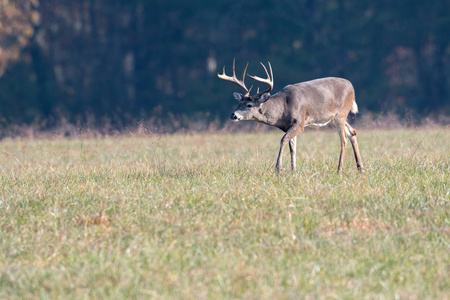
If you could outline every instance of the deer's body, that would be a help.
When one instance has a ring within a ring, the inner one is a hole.
[[[248,93],[245,95],[234,93],[235,99],[239,101],[239,106],[231,115],[231,119],[235,121],[244,120],[251,120],[277,127],[286,133],[281,140],[280,149],[276,166],[277,171],[281,171],[283,149],[289,143],[291,155],[291,167],[294,172],[296,168],[295,156],[296,152],[296,136],[302,132],[306,126],[319,127],[329,124],[337,128],[341,142],[341,150],[338,168],[338,172],[341,170],[348,136],[352,144],[358,170],[363,170],[361,159],[356,138],[356,131],[346,121],[349,112],[357,113],[358,109],[355,100],[354,88],[348,80],[340,78],[330,77],[289,85],[274,95],[270,95],[273,85],[273,76],[270,64],[270,76],[263,64],[267,79],[251,76],[255,80],[269,84],[270,88],[263,92],[250,96],[250,90],[246,88],[244,82],[245,70],[241,81],[236,79],[233,61],[233,78],[227,76],[223,73],[219,77],[236,83]]]
[[[343,110],[347,110],[347,115],[353,106],[354,100],[354,92],[352,84],[347,80],[339,78],[335,78],[331,77],[304,82],[286,86],[280,91],[272,96],[265,102],[261,106],[256,113],[252,116],[252,120],[280,128],[282,131],[287,132],[290,127],[294,126],[298,123],[303,122],[304,127],[309,126],[316,127],[323,126],[329,123]]]

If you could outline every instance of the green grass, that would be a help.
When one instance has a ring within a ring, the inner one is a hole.
[[[284,174],[277,175],[274,168],[281,132],[242,134],[207,134],[89,139],[5,139],[0,144],[0,298],[113,298],[117,299],[136,298],[208,299],[221,298],[276,299],[295,298],[450,299],[450,129],[359,130],[358,137],[366,174],[358,174],[349,145],[342,175],[335,174],[340,150],[339,139],[335,131],[315,130],[304,132],[298,139],[298,173],[289,172],[289,151],[285,151]]]

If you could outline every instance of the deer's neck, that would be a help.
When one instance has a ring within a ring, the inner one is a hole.
[[[288,130],[286,129],[287,125],[284,121],[285,111],[285,102],[283,98],[277,94],[271,96],[267,101],[262,104],[258,110],[258,113],[253,116],[254,120],[268,125],[277,127],[284,131]]]

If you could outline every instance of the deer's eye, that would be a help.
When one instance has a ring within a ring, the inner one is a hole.
[[[249,103],[247,104],[246,105],[247,108],[252,108],[253,106],[253,104]]]

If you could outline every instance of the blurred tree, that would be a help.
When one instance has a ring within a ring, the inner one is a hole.
[[[238,68],[242,68],[247,60],[251,62],[248,73],[261,74],[260,66],[255,62],[271,60],[274,70],[276,91],[287,84],[327,76],[343,76],[354,82],[361,110],[425,114],[450,111],[449,90],[450,49],[449,44],[450,19],[447,13],[450,9],[448,1],[440,0],[429,3],[413,0],[387,1],[315,0],[255,0],[241,1],[219,0],[213,2],[204,0],[181,1],[107,0],[15,0],[3,0],[0,4],[0,72],[7,71],[0,80],[0,120],[3,124],[13,122],[31,122],[36,119],[46,120],[49,127],[62,117],[74,123],[92,120],[99,123],[106,118],[119,126],[141,119],[154,118],[167,122],[173,121],[169,114],[195,117],[199,113],[226,118],[227,113],[234,104],[230,93],[233,87],[217,80],[216,73],[224,65],[230,68],[233,57],[237,58]]]
[[[39,23],[40,17],[35,8],[39,5],[38,0],[22,0],[18,1],[4,0],[0,2],[0,76],[3,74],[7,66],[10,62],[18,60],[22,49],[27,45],[29,39],[34,33],[33,25]]]

